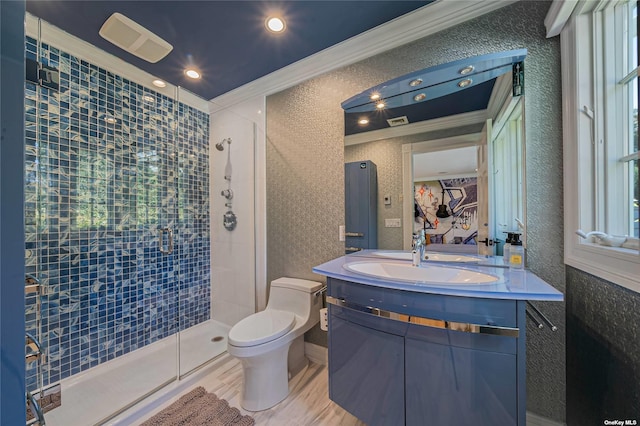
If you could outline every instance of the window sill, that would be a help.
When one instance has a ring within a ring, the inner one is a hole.
[[[626,248],[602,246],[595,243],[574,243],[567,246],[565,253],[565,264],[573,267],[636,292],[640,292],[640,255],[638,251]]]

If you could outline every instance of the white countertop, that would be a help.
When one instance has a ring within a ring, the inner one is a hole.
[[[437,266],[471,270],[493,275],[498,277],[498,281],[488,284],[461,285],[435,284],[424,281],[418,281],[414,282],[379,278],[350,271],[343,266],[351,262],[378,262],[407,264],[409,261],[377,257],[368,257],[365,252],[360,254],[343,256],[312,268],[314,273],[337,279],[378,287],[407,291],[455,296],[500,299],[522,300],[563,301],[563,294],[528,270],[512,271],[507,268],[489,266],[485,264],[437,262]]]

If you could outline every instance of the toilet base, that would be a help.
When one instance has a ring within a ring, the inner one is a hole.
[[[240,399],[240,404],[246,411],[261,411],[272,407],[286,398],[289,393],[288,382],[287,359],[289,345],[284,346],[256,357],[243,358],[239,358],[243,369],[243,382]]]
[[[292,343],[289,349],[288,356],[288,374],[289,380],[295,376],[306,367],[308,366],[308,360],[305,355],[304,348],[304,337],[299,335]]]
[[[240,360],[243,371],[243,381],[240,398],[240,404],[246,411],[261,411],[271,408],[286,398],[289,393],[289,379],[297,374],[308,366],[308,361],[304,354],[304,336],[300,336],[289,343],[256,356],[246,357],[235,356]]]

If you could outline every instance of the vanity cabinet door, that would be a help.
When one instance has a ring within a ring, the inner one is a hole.
[[[332,314],[329,323],[329,395],[332,400],[370,426],[381,425],[397,426],[405,424],[404,387],[404,337],[387,333],[351,323]]]
[[[406,375],[406,396],[407,426],[414,426],[455,424],[481,426],[510,426],[518,424],[516,361],[516,355],[464,347],[440,344],[420,339],[407,338],[405,346],[406,371],[411,373]]]

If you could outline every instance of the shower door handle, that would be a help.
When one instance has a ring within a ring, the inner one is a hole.
[[[159,249],[161,253],[166,254],[171,254],[173,251],[173,229],[166,227],[159,230]],[[168,234],[168,241],[165,250],[164,237],[165,232]]]

